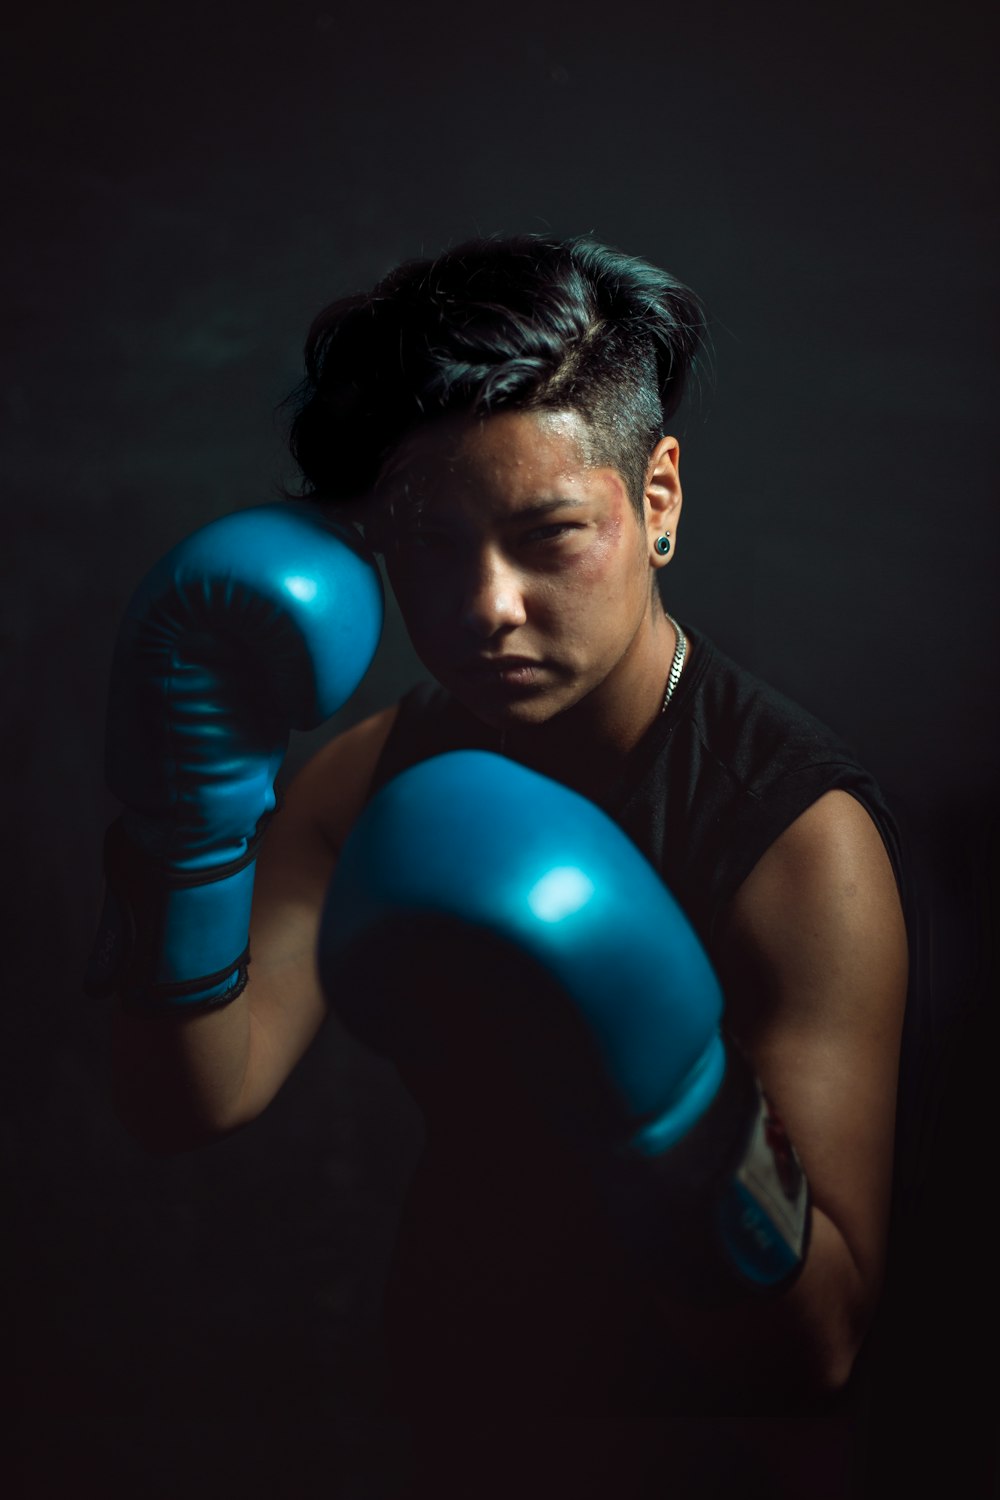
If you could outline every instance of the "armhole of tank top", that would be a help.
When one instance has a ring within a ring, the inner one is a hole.
[[[863,787],[844,785],[830,790],[843,790],[853,797],[868,814],[878,833],[893,872],[901,904],[905,913],[907,909],[909,891],[904,844],[898,824],[888,804],[879,797],[870,796]]]
[[[849,763],[818,764],[812,768],[816,773],[816,782],[787,805],[770,823],[766,834],[750,843],[748,852],[721,886],[713,901],[708,930],[711,940],[718,936],[719,926],[741,887],[763,856],[799,817],[829,792],[840,791],[852,797],[870,817],[884,847],[891,867],[904,911],[907,903],[907,889],[904,863],[897,829],[890,811],[863,768]]]
[[[387,782],[413,762],[407,751],[411,747],[414,727],[431,706],[438,690],[433,683],[421,683],[408,691],[397,701],[395,718],[376,761],[365,800],[366,805]]]

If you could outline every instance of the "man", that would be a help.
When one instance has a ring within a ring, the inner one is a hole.
[[[877,1300],[885,1253],[897,1064],[907,967],[895,833],[877,787],[835,737],[664,612],[658,585],[675,555],[681,508],[678,441],[666,430],[701,338],[698,302],[665,272],[595,244],[538,237],[473,244],[394,272],[370,294],[333,305],[314,324],[291,440],[316,509],[315,551],[268,514],[177,550],[135,602],[119,651],[110,721],[111,781],[128,811],[108,850],[113,917],[105,922],[102,982],[126,1000],[116,1019],[118,1092],[124,1116],[151,1145],[183,1145],[237,1128],[264,1110],[322,1025],[329,1005],[396,1060],[427,1116],[428,1144],[400,1237],[387,1311],[398,1393],[417,1426],[434,1492],[503,1493],[514,1482],[579,1494],[660,1483],[666,1462],[710,1494],[707,1457],[681,1459],[675,1421],[798,1407],[844,1388]],[[615,963],[581,981],[500,915],[488,934],[468,914],[502,907],[496,876],[528,801],[531,827],[571,854],[586,886],[636,890],[637,930],[621,942],[648,949],[650,979],[617,994]],[[352,690],[374,648],[376,608],[352,537],[325,540],[320,519],[338,509],[381,554],[416,650],[440,688],[418,691],[330,742],[299,775],[261,843],[288,724],[322,719]],[[792,1204],[784,1229],[752,1202],[781,1272],[746,1273],[750,1231],[720,1251],[720,1204],[753,1153]],[[717,1051],[712,977],[693,981],[662,1030],[656,971],[676,972],[694,929],[722,984],[725,1042]],[[372,908],[410,861],[398,953],[385,957],[388,922],[342,933],[370,849]],[[656,1121],[636,1080],[646,1054],[685,1119],[652,1149],[634,1144]],[[676,1059],[692,1013],[716,1072],[691,1085]],[[643,894],[647,860],[682,910]],[[589,1139],[609,1089],[616,1095],[608,1140]],[[655,1432],[655,1462],[626,1431],[639,1419]],[[458,768],[473,777],[466,811],[451,809]],[[239,950],[252,888],[251,968]],[[351,830],[349,871],[330,884]],[[534,1031],[557,1015],[555,1044]],[[313,524],[290,506],[287,525]]]

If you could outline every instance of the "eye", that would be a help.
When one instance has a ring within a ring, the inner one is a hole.
[[[548,524],[534,528],[526,534],[524,539],[528,544],[554,542],[580,529],[579,524],[567,522],[548,523]]]
[[[451,545],[451,540],[446,533],[429,528],[417,526],[404,531],[398,539],[398,546],[403,552],[444,551]]]

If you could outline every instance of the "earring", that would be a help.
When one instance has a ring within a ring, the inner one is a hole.
[[[657,538],[654,544],[655,550],[659,555],[664,556],[670,551],[671,545],[669,531]]]

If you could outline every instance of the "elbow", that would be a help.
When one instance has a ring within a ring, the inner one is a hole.
[[[811,1243],[801,1278],[790,1291],[784,1306],[786,1326],[799,1355],[795,1361],[805,1394],[820,1400],[841,1395],[849,1386],[879,1301],[883,1272],[882,1255],[871,1248],[866,1255],[851,1245],[832,1218],[814,1206]]]
[[[809,1412],[826,1409],[849,1389],[863,1339],[854,1320],[841,1309],[831,1308],[809,1325],[786,1329],[786,1337],[771,1335],[754,1342],[753,1355],[746,1358],[742,1369],[744,1394],[752,1403],[758,1395],[767,1405],[775,1400],[786,1405],[788,1410]],[[767,1377],[761,1390],[760,1377],[766,1369]]]
[[[159,1156],[185,1153],[219,1140],[248,1124],[263,1108],[267,1099],[251,1097],[245,1074],[237,1078],[231,1069],[212,1069],[184,1056],[181,1046],[186,1034],[176,1029],[150,1031],[149,1024],[126,1031],[123,1023],[115,1036],[110,1079],[112,1107],[122,1127],[146,1152]]]
[[[801,1362],[806,1368],[806,1377],[811,1387],[811,1394],[820,1399],[838,1396],[850,1386],[856,1364],[873,1318],[876,1300],[873,1294],[866,1295],[859,1278],[842,1298],[832,1298],[812,1328],[808,1356]]]
[[[682,1346],[691,1359],[692,1384],[715,1409],[763,1415],[822,1410],[841,1396],[849,1385],[877,1303],[880,1280],[878,1264],[855,1259],[840,1232],[826,1215],[816,1210],[810,1248],[799,1278],[777,1297],[705,1308],[660,1296],[658,1302],[668,1336]]]
[[[160,1117],[153,1118],[140,1116],[135,1112],[116,1105],[115,1112],[119,1122],[127,1134],[147,1155],[161,1157],[181,1155],[207,1145],[221,1138],[227,1132],[211,1130],[202,1125],[197,1125],[192,1122],[171,1120]]]
[[[127,1087],[116,1086],[113,1091],[112,1103],[116,1117],[127,1134],[149,1155],[161,1157],[185,1154],[219,1141],[249,1123],[252,1115],[243,1116],[233,1113],[225,1117],[210,1114],[202,1109],[186,1108],[175,1099],[165,1099],[154,1094],[142,1095]]]
[[[839,1329],[835,1335],[827,1339],[824,1346],[812,1363],[811,1376],[811,1394],[822,1401],[841,1394],[849,1387],[863,1338],[853,1336],[851,1329]]]
[[[837,1245],[830,1236],[827,1246],[815,1243],[801,1280],[774,1307],[774,1320],[766,1331],[766,1344],[773,1367],[773,1387],[783,1386],[792,1402],[820,1408],[848,1390],[878,1302],[874,1277],[863,1275],[844,1245]],[[757,1358],[763,1354],[758,1342]]]

